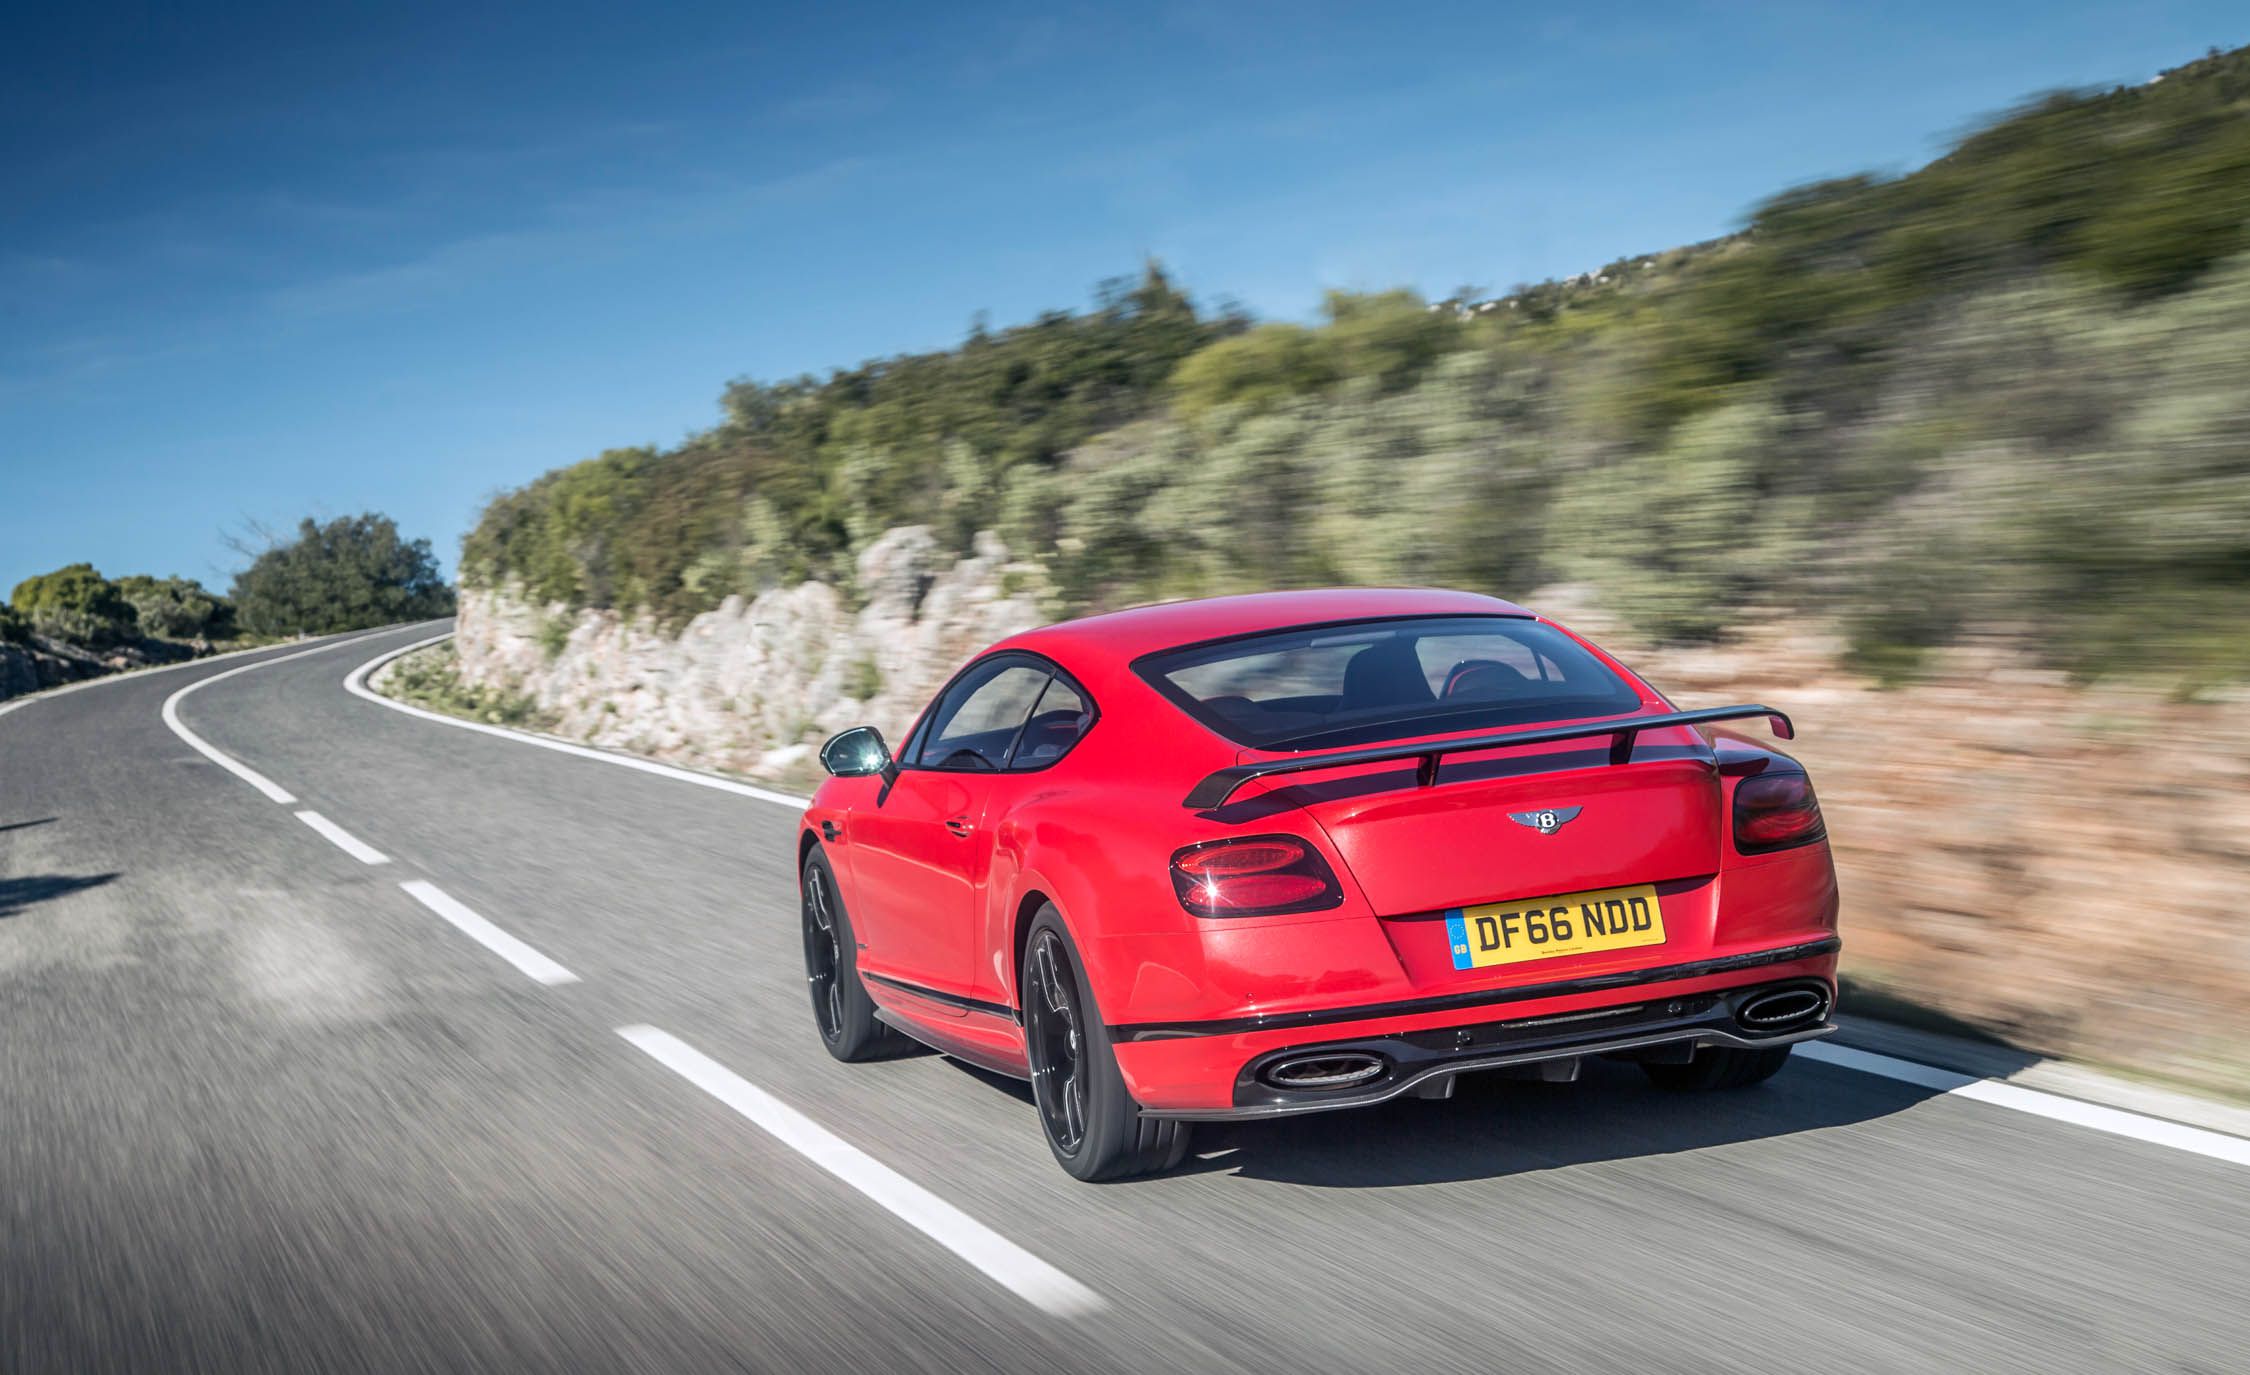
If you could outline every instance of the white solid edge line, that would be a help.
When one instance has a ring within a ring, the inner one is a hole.
[[[272,801],[284,805],[295,804],[297,798],[258,772],[214,747],[182,723],[178,714],[178,704],[187,696],[211,684],[251,670],[325,652],[380,634],[395,631],[397,627],[383,628],[295,652],[241,665],[190,683],[168,696],[162,705],[160,714],[165,724],[181,739],[204,756],[255,788]]]
[[[816,1165],[853,1188],[1037,1308],[1053,1316],[1071,1318],[1098,1312],[1107,1305],[1094,1291],[811,1120],[802,1113],[667,1032],[646,1024],[617,1028],[620,1036]]]
[[[809,799],[655,762],[491,724],[471,721],[421,708],[385,696],[366,686],[365,677],[388,660],[451,637],[450,632],[388,651],[359,666],[344,678],[344,687],[353,694],[411,716],[506,739],[799,810],[807,806]]]
[[[1963,1074],[1898,1058],[1829,1043],[1808,1043],[1797,1046],[1797,1053],[1809,1059],[2057,1121],[2241,1165],[2250,1165],[2250,1140],[2012,1084]]]
[[[2236,1163],[2250,1164],[2250,1140],[2005,1083],[1975,1078],[1925,1065],[1827,1043],[1807,1043],[1797,1048],[1806,1057],[2042,1116]],[[365,686],[366,676],[390,659],[451,637],[451,631],[386,652],[351,671],[343,685],[356,695],[417,717],[793,808],[803,808],[808,799],[520,731],[444,715],[386,697]]]
[[[296,817],[314,831],[365,865],[379,865],[388,863],[387,856],[365,843],[319,813],[311,810],[300,810],[295,813]]]
[[[538,982],[553,985],[578,981],[578,976],[524,942],[506,932],[426,880],[411,880],[400,883],[401,888],[427,908]]]

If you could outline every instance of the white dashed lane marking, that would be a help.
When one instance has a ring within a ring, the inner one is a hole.
[[[364,864],[379,865],[388,863],[388,857],[315,811],[301,810],[295,813],[296,817],[310,828]]]
[[[675,1037],[651,1026],[620,1027],[619,1035],[778,1140],[1046,1314],[1067,1318],[1098,1312],[1107,1305],[1094,1291]],[[344,681],[351,693],[414,716],[794,809],[804,806],[804,799],[746,784],[431,713],[375,694],[363,684],[371,670],[397,654],[447,637],[439,636],[383,654],[354,670]],[[426,880],[400,882],[401,891],[531,978],[547,986],[576,982],[579,976]],[[276,783],[203,740],[178,719],[177,702],[194,690],[242,671],[302,656],[291,654],[215,674],[175,693],[162,706],[164,722],[190,746],[279,804],[295,804],[295,797]],[[296,810],[298,820],[365,864],[387,864],[389,858],[315,810]]]
[[[536,981],[550,985],[577,982],[578,976],[526,943],[503,930],[426,880],[412,880],[401,883],[401,888],[423,905]]]
[[[2003,1108],[2236,1163],[2250,1164],[2250,1139],[1996,1081],[1975,1078],[1913,1062],[1826,1043],[1807,1043],[1798,1048],[1799,1055],[1838,1067],[1917,1084]],[[356,695],[416,717],[746,797],[795,810],[805,807],[807,799],[690,771],[482,723],[445,716],[384,697],[365,686],[368,675],[391,657],[450,637],[439,635],[374,657],[347,676],[344,686]]]
[[[649,1025],[619,1027],[617,1034],[824,1170],[833,1175],[1012,1292],[1050,1315],[1068,1318],[1097,1312],[1107,1305],[1091,1289],[824,1128],[794,1108],[674,1036]]]

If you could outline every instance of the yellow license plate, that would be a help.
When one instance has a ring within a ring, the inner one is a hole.
[[[1666,939],[1656,888],[1645,884],[1450,910],[1446,914],[1452,960],[1458,970],[1660,944]]]

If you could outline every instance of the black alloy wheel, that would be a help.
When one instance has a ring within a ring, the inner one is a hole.
[[[841,956],[832,901],[828,893],[829,878],[824,866],[807,866],[802,887],[803,931],[807,975],[817,1026],[824,1040],[833,1043],[841,1036],[844,1014],[839,969]]]
[[[1075,1155],[1084,1144],[1087,1121],[1085,1050],[1075,980],[1069,976],[1070,958],[1055,930],[1042,930],[1034,936],[1026,957],[1024,1004],[1027,1043],[1034,1095],[1049,1140],[1059,1154]]]
[[[1049,904],[1035,918],[1025,942],[1018,979],[1027,1056],[1040,1123],[1053,1156],[1069,1175],[1084,1181],[1112,1180],[1169,1169],[1185,1156],[1193,1127],[1187,1122],[1146,1116],[1127,1088],[1099,1008],[1080,969],[1074,945],[1055,908]]]
[[[801,914],[806,976],[817,1028],[826,1049],[837,1059],[852,1063],[910,1049],[912,1041],[880,1021],[857,971],[857,949],[848,915],[825,857],[817,848],[808,856],[801,874]]]

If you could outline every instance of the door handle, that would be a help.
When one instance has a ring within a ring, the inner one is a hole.
[[[949,831],[958,836],[965,837],[971,834],[973,826],[967,817],[955,817],[948,819],[943,823]]]

